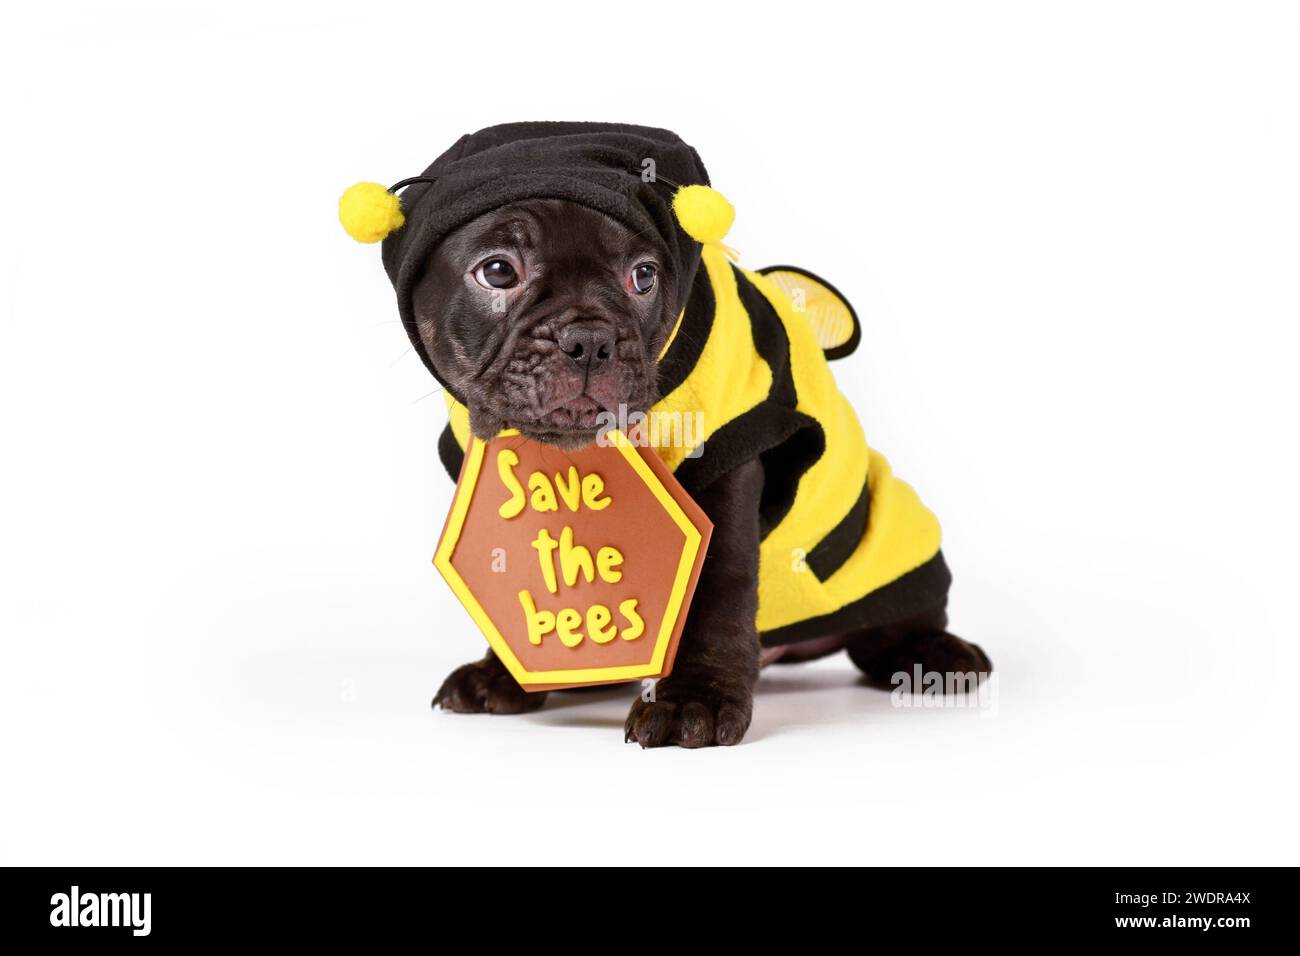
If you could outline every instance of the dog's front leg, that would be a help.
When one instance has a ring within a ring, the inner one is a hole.
[[[625,739],[649,747],[673,744],[685,747],[738,744],[751,721],[753,694],[759,671],[759,644],[756,628],[759,534],[759,506],[763,482],[763,466],[755,460],[721,477],[696,499],[715,526],[671,675],[655,685],[651,700],[638,699],[631,708],[625,726]]]

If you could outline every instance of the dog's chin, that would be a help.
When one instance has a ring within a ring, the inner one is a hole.
[[[533,441],[567,451],[573,451],[589,446],[597,439],[599,432],[598,428],[566,430],[545,430],[530,426],[516,426],[523,436]]]
[[[509,423],[509,427],[515,427],[525,436],[536,441],[568,450],[584,447],[594,441],[602,425],[609,421],[604,408],[592,398],[584,395],[565,402],[536,419]]]
[[[538,417],[527,417],[501,412],[473,416],[486,432],[494,434],[498,429],[515,429],[528,439],[565,450],[575,450],[592,444],[611,421],[612,413],[589,396],[583,395],[565,402]]]

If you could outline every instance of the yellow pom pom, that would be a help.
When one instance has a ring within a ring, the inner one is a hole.
[[[362,182],[352,186],[345,191],[339,201],[339,219],[345,230],[352,238],[363,243],[373,243],[382,240],[405,223],[399,197],[380,184],[371,182]]]
[[[701,185],[690,185],[677,190],[673,198],[673,208],[677,219],[684,231],[697,241],[704,244],[721,242],[734,222],[735,211],[730,202],[720,193],[709,187]]]

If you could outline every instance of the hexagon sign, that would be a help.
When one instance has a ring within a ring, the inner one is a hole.
[[[509,671],[523,688],[536,691],[662,677],[669,674],[713,525],[651,449],[641,448],[616,429],[601,442],[573,452],[531,441],[510,430],[487,442],[471,438],[448,519],[433,561]]]

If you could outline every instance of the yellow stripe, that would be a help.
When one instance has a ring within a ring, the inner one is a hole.
[[[684,416],[703,411],[703,434],[692,434],[690,447],[661,447],[654,450],[670,469],[674,471],[701,440],[707,445],[707,438],[728,422],[767,399],[772,381],[771,370],[754,347],[751,321],[739,299],[734,271],[724,252],[714,244],[704,247],[702,259],[714,292],[716,308],[708,338],[694,367],[682,383],[653,407],[652,413]]]

